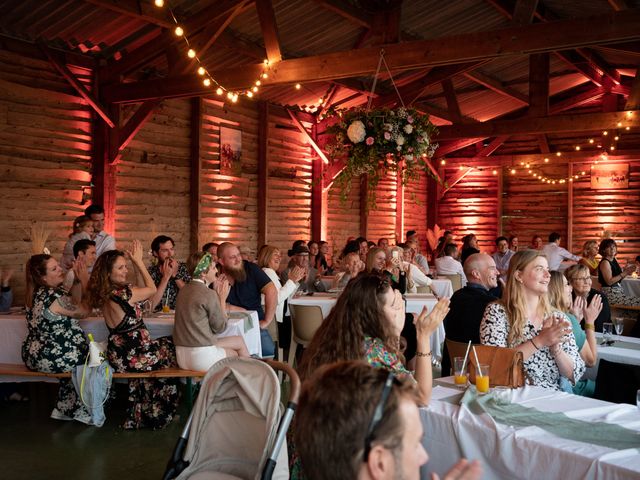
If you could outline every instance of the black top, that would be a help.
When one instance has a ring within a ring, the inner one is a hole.
[[[449,339],[460,342],[466,343],[470,340],[475,344],[480,344],[480,325],[484,314],[485,308],[489,303],[497,299],[484,286],[474,283],[468,283],[465,287],[455,292],[451,298],[449,312],[444,320],[445,336]],[[445,343],[442,360],[442,376],[446,376],[450,375],[451,363],[449,357],[448,350]]]
[[[460,261],[463,266],[465,262],[468,257],[473,254],[479,253],[481,252],[477,249],[472,247],[466,247],[468,248],[464,248],[461,252]]]
[[[245,282],[235,282],[231,287],[227,300],[229,304],[244,308],[247,310],[252,310],[257,311],[260,320],[264,320],[264,311],[261,304],[261,289],[272,281],[263,270],[255,264],[247,261],[243,259],[243,265],[247,276]]]
[[[610,264],[612,274],[612,278],[621,274],[622,273],[622,269],[615,258],[611,261],[603,257],[598,268],[598,279],[601,286],[613,287],[619,285],[620,281],[614,283],[610,285],[606,283],[602,275],[601,271],[600,266],[604,262],[609,262]]]

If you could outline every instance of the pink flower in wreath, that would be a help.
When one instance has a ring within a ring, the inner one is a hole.
[[[373,145],[374,142],[374,138],[370,136],[366,138],[366,145],[370,146]]]
[[[410,124],[412,124],[414,120],[412,116],[410,115],[409,115],[406,120],[408,120],[406,121]]]
[[[384,137],[387,141],[391,139],[391,133],[387,131],[384,132]]]

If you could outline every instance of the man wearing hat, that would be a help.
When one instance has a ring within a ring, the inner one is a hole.
[[[281,273],[281,281],[287,282],[289,270],[295,266],[305,269],[306,274],[299,283],[298,292],[326,292],[326,287],[322,281],[317,269],[309,266],[309,250],[307,246],[296,241],[291,249],[287,251],[290,258],[289,266]]]

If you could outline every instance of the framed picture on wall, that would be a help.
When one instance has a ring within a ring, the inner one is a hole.
[[[624,164],[602,164],[594,165],[591,171],[591,189],[625,189],[629,187],[629,163]]]
[[[241,161],[242,153],[242,130],[226,126],[220,126],[220,173],[226,175],[241,177],[242,169]]]

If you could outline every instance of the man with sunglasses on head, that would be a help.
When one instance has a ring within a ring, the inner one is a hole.
[[[337,480],[370,479],[399,480],[420,478],[420,467],[428,461],[428,455],[422,444],[423,430],[418,407],[419,397],[414,383],[399,381],[393,374],[383,369],[376,369],[359,360],[335,363],[322,367],[305,383],[296,414],[295,431],[295,442],[305,475],[310,480],[332,479]],[[481,477],[482,471],[479,461],[468,462],[462,459],[445,475],[444,480],[476,480]]]

